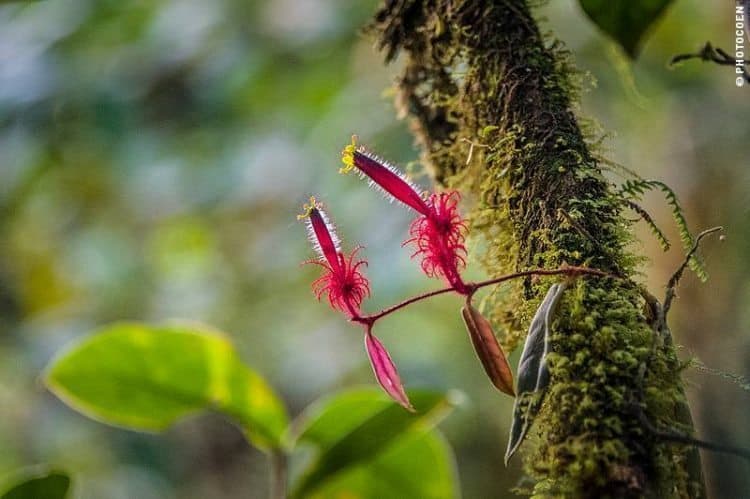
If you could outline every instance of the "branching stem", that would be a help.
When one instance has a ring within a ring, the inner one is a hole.
[[[463,292],[452,286],[414,296],[374,314],[361,316],[355,316],[351,318],[351,321],[363,324],[371,327],[376,321],[413,303],[446,293],[455,292],[467,296],[468,299],[479,289],[504,282],[514,279],[531,276],[547,276],[562,275],[571,276],[588,275],[602,277],[622,278],[615,275],[596,269],[586,267],[570,266],[554,269],[533,269],[505,275],[500,277],[474,283],[466,283],[464,286],[468,292]]]
[[[710,42],[706,42],[703,48],[698,52],[675,55],[669,62],[669,67],[690,59],[700,59],[704,61],[709,61],[719,65],[728,66],[740,67],[745,82],[750,83],[750,74],[745,67],[749,61],[743,61],[739,64],[737,59],[719,47],[713,47]]]

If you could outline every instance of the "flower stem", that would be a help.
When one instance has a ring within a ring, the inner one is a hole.
[[[286,499],[287,477],[287,456],[280,450],[274,450],[269,454],[270,476],[269,499]]]
[[[377,320],[411,304],[431,297],[455,291],[456,290],[452,287],[445,288],[418,295],[387,308],[375,314],[351,318],[353,321],[371,325]]]
[[[589,275],[600,277],[622,278],[615,275],[596,269],[586,267],[568,266],[556,269],[533,269],[505,275],[500,277],[474,283],[463,284],[468,291],[468,294],[452,286],[414,296],[397,304],[387,308],[375,314],[360,316],[355,316],[351,318],[352,321],[371,326],[378,320],[392,313],[413,303],[439,295],[451,292],[456,292],[460,294],[465,294],[469,298],[478,290],[484,287],[497,284],[514,279],[533,275],[540,276],[566,275],[570,276]]]

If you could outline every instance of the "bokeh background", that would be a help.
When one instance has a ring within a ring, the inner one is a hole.
[[[375,309],[437,285],[423,277],[401,247],[410,214],[383,199],[354,177],[337,175],[340,149],[353,131],[380,153],[411,168],[425,185],[406,125],[395,119],[388,91],[399,64],[387,68],[360,29],[376,8],[376,1],[316,0],[48,0],[29,4],[0,3],[0,473],[40,461],[61,465],[75,473],[77,498],[214,498],[265,497],[266,462],[225,419],[209,414],[186,419],[163,435],[145,435],[105,427],[76,414],[38,386],[38,376],[55,351],[106,322],[125,319],[158,322],[174,318],[198,320],[225,330],[238,345],[244,359],[276,385],[294,415],[319,396],[341,388],[373,383],[359,332],[312,297],[309,287],[318,270],[299,264],[311,255],[303,227],[294,219],[302,203],[313,193],[326,202],[347,245],[364,244],[375,295],[367,306]],[[538,10],[544,26],[566,42],[586,77],[581,111],[608,133],[603,154],[643,175],[664,180],[678,192],[693,230],[724,224],[727,241],[708,241],[704,251],[711,279],[703,285],[691,274],[684,279],[673,315],[673,330],[685,358],[695,356],[712,368],[746,376],[750,369],[750,235],[749,88],[736,89],[732,69],[692,61],[670,71],[665,64],[673,54],[698,50],[707,39],[727,49],[733,48],[733,7],[730,1],[677,0],[650,36],[637,63],[632,67],[596,30],[572,0],[551,0]],[[455,449],[465,498],[508,497],[521,476],[517,463],[506,469],[502,463],[512,404],[489,386],[467,340],[454,297],[443,297],[387,319],[380,330],[408,385],[463,390],[467,402],[441,426]],[[704,438],[750,446],[750,393],[720,377],[692,369],[687,375],[699,433]],[[733,458],[704,454],[712,498],[750,497],[750,466]],[[641,277],[658,295],[682,256],[679,246],[664,254],[644,227],[635,227],[643,243],[634,249],[650,257]],[[676,243],[676,233],[663,198],[653,193],[643,203]]]

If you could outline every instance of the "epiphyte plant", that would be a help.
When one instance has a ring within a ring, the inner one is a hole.
[[[467,254],[465,243],[468,227],[458,210],[461,195],[456,191],[425,193],[415,185],[396,167],[356,143],[356,135],[342,152],[343,167],[339,171],[345,173],[355,170],[388,197],[417,212],[418,216],[411,223],[409,237],[402,245],[414,247],[412,258],[419,258],[422,271],[428,276],[444,279],[449,286],[434,291],[414,296],[374,314],[364,314],[361,310],[362,301],[370,295],[369,283],[362,270],[368,263],[356,257],[361,246],[356,246],[348,256],[342,249],[333,224],[318,201],[313,196],[298,218],[306,221],[310,238],[319,256],[319,260],[308,260],[324,269],[323,275],[313,282],[313,291],[319,300],[325,295],[331,307],[345,314],[349,320],[362,326],[364,330],[366,350],[377,381],[389,396],[409,411],[413,409],[390,355],[373,333],[374,325],[378,320],[411,304],[437,295],[454,292],[464,297],[465,303],[461,313],[476,353],[492,384],[502,392],[514,397],[513,376],[506,357],[488,321],[472,304],[472,298],[479,289],[516,278],[538,275],[566,275],[572,277],[583,275],[608,276],[604,271],[582,267],[564,267],[557,269],[538,269],[525,271],[475,283],[465,281],[462,276]]]

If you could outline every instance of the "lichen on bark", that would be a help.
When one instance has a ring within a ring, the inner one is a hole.
[[[526,1],[416,0],[386,0],[371,25],[389,62],[401,54],[404,67],[397,85],[399,111],[408,116],[424,161],[438,184],[461,189],[470,210],[471,227],[481,261],[492,276],[536,267],[555,268],[565,264],[589,266],[615,274],[621,278],[580,279],[568,290],[555,320],[549,363],[552,380],[531,433],[537,437],[525,444],[525,469],[536,480],[532,495],[539,497],[703,497],[695,450],[655,440],[645,431],[632,408],[637,407],[655,424],[692,431],[690,420],[684,415],[685,401],[680,374],[682,366],[671,342],[655,342],[658,329],[644,294],[632,280],[641,259],[627,249],[631,239],[630,226],[621,213],[624,206],[593,155],[576,113],[577,75],[562,44],[542,36]],[[552,279],[528,280],[494,299],[488,312],[495,323],[505,325],[504,347],[516,347]]]

